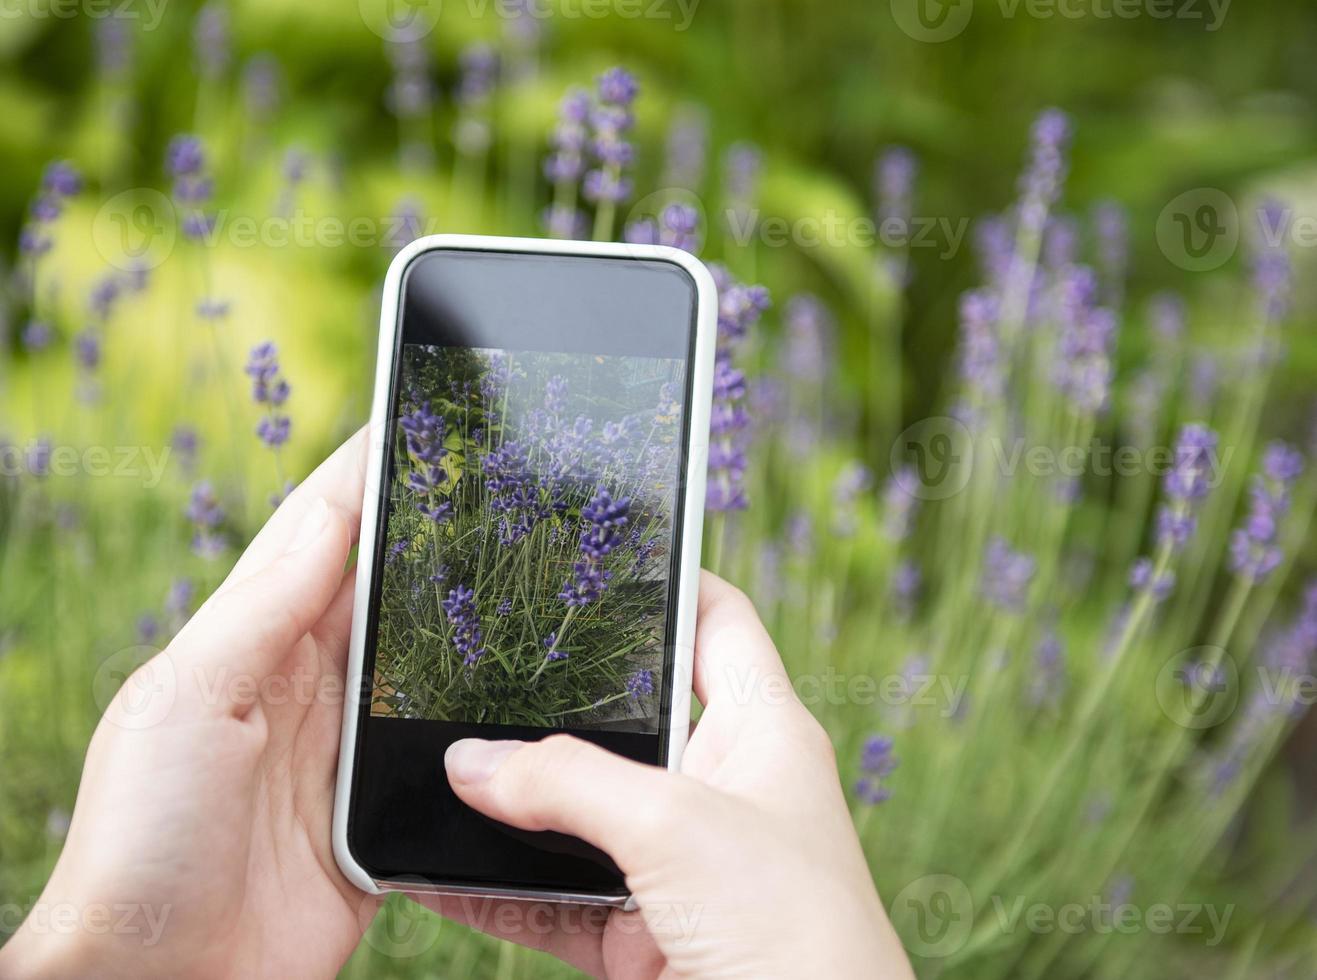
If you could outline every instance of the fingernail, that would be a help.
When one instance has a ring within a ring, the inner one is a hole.
[[[329,513],[327,504],[324,498],[318,498],[304,516],[287,550],[288,553],[296,552],[307,546],[317,539],[327,524]]]
[[[491,777],[507,757],[522,747],[525,743],[518,741],[488,741],[480,739],[462,739],[452,744],[445,753],[445,767],[451,781],[467,784],[483,783]]]

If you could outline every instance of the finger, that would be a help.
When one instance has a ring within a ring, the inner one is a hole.
[[[311,505],[280,556],[257,573],[241,581],[207,603],[182,630],[170,646],[178,650],[177,659],[196,665],[196,675],[221,690],[232,685],[215,683],[226,678],[246,683],[262,681],[286,658],[294,646],[319,621],[340,589],[344,567],[351,544],[347,517],[322,499]]]
[[[327,669],[341,675],[345,668],[351,633],[351,626],[355,594],[356,569],[354,568],[344,576],[335,595],[320,620],[313,626],[311,633]]]
[[[216,594],[220,594],[269,564],[284,553],[306,513],[321,498],[344,514],[355,542],[359,529],[363,499],[369,432],[368,427],[363,427],[345,442],[291,493],[269,519],[242,555]]]
[[[497,820],[527,830],[552,830],[576,836],[608,853],[626,875],[642,872],[667,856],[674,828],[687,824],[700,796],[710,791],[681,775],[622,758],[590,743],[567,735],[554,735],[536,742],[460,740],[448,748],[444,761],[451,786],[468,805]]]
[[[749,598],[741,591],[712,573],[703,571],[699,597],[693,678],[695,695],[706,708],[717,707],[761,708],[793,703],[797,699],[779,655]]]
[[[549,954],[592,976],[605,976],[602,948],[603,935],[613,909],[600,906],[568,906],[554,903],[418,893],[409,896],[422,905],[444,917],[498,938]]]

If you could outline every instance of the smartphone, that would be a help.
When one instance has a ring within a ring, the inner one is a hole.
[[[518,831],[463,805],[449,786],[442,763],[446,747],[464,737],[532,740],[565,731],[642,763],[676,768],[687,737],[717,313],[715,282],[696,257],[668,247],[443,235],[418,239],[394,258],[384,290],[333,828],[335,858],[349,879],[368,892],[399,890],[623,905],[628,897],[623,875],[606,854],[566,834]]]

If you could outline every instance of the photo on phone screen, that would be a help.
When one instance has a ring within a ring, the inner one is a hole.
[[[605,853],[566,835],[518,830],[489,819],[458,800],[442,768],[446,748],[463,738],[534,740],[565,731],[641,763],[667,765],[678,685],[689,692],[689,634],[683,641],[683,676],[676,678],[678,610],[691,602],[698,540],[686,506],[693,465],[691,430],[697,341],[702,288],[682,263],[605,248],[602,256],[452,248],[425,250],[406,261],[385,300],[376,409],[378,483],[367,494],[361,549],[369,552],[368,572],[357,585],[366,606],[354,637],[361,689],[350,718],[344,859],[372,881],[481,893],[542,894],[612,902],[627,895],[622,874]]]
[[[513,725],[658,731],[656,679],[660,690],[674,506],[680,450],[683,361],[678,359],[404,345],[402,377],[370,713],[380,717]]]

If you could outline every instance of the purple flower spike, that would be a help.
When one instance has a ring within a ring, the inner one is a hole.
[[[193,487],[185,514],[194,526],[193,551],[207,560],[219,557],[224,551],[226,543],[221,527],[225,520],[226,513],[209,481],[201,481]]]
[[[601,102],[606,105],[628,107],[634,102],[639,92],[639,87],[633,75],[621,67],[613,67],[604,72],[598,80],[598,93]]]
[[[479,616],[476,610],[474,590],[460,584],[454,589],[450,590],[446,599],[440,603],[453,631],[453,643],[458,652],[463,655],[464,666],[472,666],[483,657],[487,650],[482,646],[483,635]]]
[[[981,590],[984,597],[992,604],[1005,611],[1017,612],[1023,609],[1027,601],[1029,588],[1036,571],[1036,561],[1025,553],[1012,551],[1004,539],[995,536],[988,544],[985,556]]]
[[[1150,593],[1154,601],[1159,602],[1167,598],[1174,589],[1175,581],[1174,572],[1168,570],[1155,577],[1153,561],[1145,556],[1137,560],[1131,570],[1129,581],[1131,587],[1137,591]]]
[[[1297,451],[1283,443],[1276,442],[1269,445],[1264,453],[1262,473],[1255,477],[1250,489],[1250,509],[1242,525],[1233,532],[1230,543],[1230,567],[1233,572],[1256,583],[1268,577],[1282,562],[1284,555],[1278,543],[1280,526],[1290,507],[1292,485],[1303,472],[1303,458]]]
[[[865,775],[858,780],[855,786],[855,792],[860,801],[867,805],[878,805],[891,797],[890,789],[883,784],[898,767],[899,761],[893,751],[894,745],[890,737],[874,735],[866,739],[861,749],[860,768]]]
[[[1172,500],[1193,501],[1205,497],[1210,489],[1210,477],[1215,465],[1218,440],[1216,433],[1206,426],[1196,423],[1184,426],[1176,446],[1174,466],[1165,479],[1165,491]]]
[[[193,177],[200,175],[204,169],[206,160],[203,145],[199,138],[189,135],[179,135],[170,140],[166,153],[166,169],[172,178]]]
[[[636,671],[629,676],[626,682],[626,690],[633,700],[652,695],[654,691],[654,682],[653,671],[648,669],[642,669]]]
[[[55,161],[46,166],[42,179],[42,189],[49,194],[65,198],[75,196],[82,190],[82,177],[76,168],[68,161]]]
[[[256,432],[261,441],[269,448],[276,450],[288,441],[292,422],[281,409],[286,402],[290,393],[290,386],[280,372],[277,349],[273,342],[267,341],[252,348],[244,371],[252,380],[252,397],[255,404],[266,407],[266,414],[259,423]]]
[[[911,218],[913,185],[918,172],[918,162],[914,154],[908,148],[897,146],[889,149],[880,156],[875,165],[874,188],[879,223],[895,221],[907,226]]]

